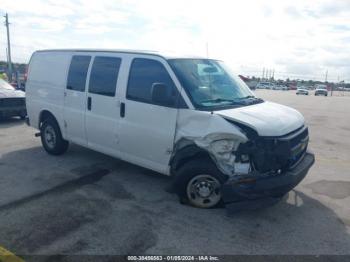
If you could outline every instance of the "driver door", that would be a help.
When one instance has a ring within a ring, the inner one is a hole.
[[[167,64],[159,58],[151,58],[143,57],[141,58],[134,58],[131,62],[126,93],[124,101],[121,101],[120,140],[120,147],[126,160],[154,170],[163,173],[167,173],[168,169],[168,165],[173,147],[178,110],[176,106],[156,104],[152,101],[151,91],[153,83],[162,83],[172,88],[175,99],[179,94],[172,78],[169,73],[170,68]]]

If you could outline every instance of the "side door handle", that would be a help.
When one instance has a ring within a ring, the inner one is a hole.
[[[91,111],[92,101],[91,97],[88,97],[87,104],[87,108],[90,112]]]
[[[124,118],[125,116],[125,103],[121,102],[120,105],[120,117]]]

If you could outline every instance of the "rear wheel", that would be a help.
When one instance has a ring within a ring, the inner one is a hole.
[[[47,118],[43,123],[40,129],[41,131],[41,141],[44,148],[49,154],[56,155],[60,155],[66,152],[68,148],[69,143],[65,140],[62,137],[62,135],[59,127],[56,121],[52,118]]]
[[[182,202],[187,203],[195,207],[204,208],[211,208],[217,206],[222,203],[221,186],[226,181],[226,177],[218,170],[214,163],[209,159],[205,158],[201,158],[189,162],[185,164],[179,170],[177,174],[177,192]]]

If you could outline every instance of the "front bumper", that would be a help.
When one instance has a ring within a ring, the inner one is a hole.
[[[280,198],[291,190],[303,180],[311,166],[314,164],[315,159],[314,154],[307,152],[304,157],[293,169],[281,174],[272,176],[264,175],[257,173],[239,176],[230,178],[222,187],[222,196],[226,207],[230,210],[254,209],[270,205],[280,200]]]
[[[315,91],[315,95],[326,95],[329,93],[326,91]]]
[[[25,106],[20,106],[16,107],[0,107],[0,117],[4,117],[21,116],[25,116],[27,114]]]

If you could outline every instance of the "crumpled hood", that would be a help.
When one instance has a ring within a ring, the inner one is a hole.
[[[215,111],[215,113],[229,120],[235,121],[243,124],[254,129],[261,136],[281,136],[289,133],[299,128],[304,125],[304,117],[296,110],[286,106],[271,102],[264,102],[262,103],[248,106],[237,108],[225,110]]]
[[[25,93],[23,91],[17,90],[12,90],[8,89],[0,88],[0,98],[18,98],[25,97]]]

